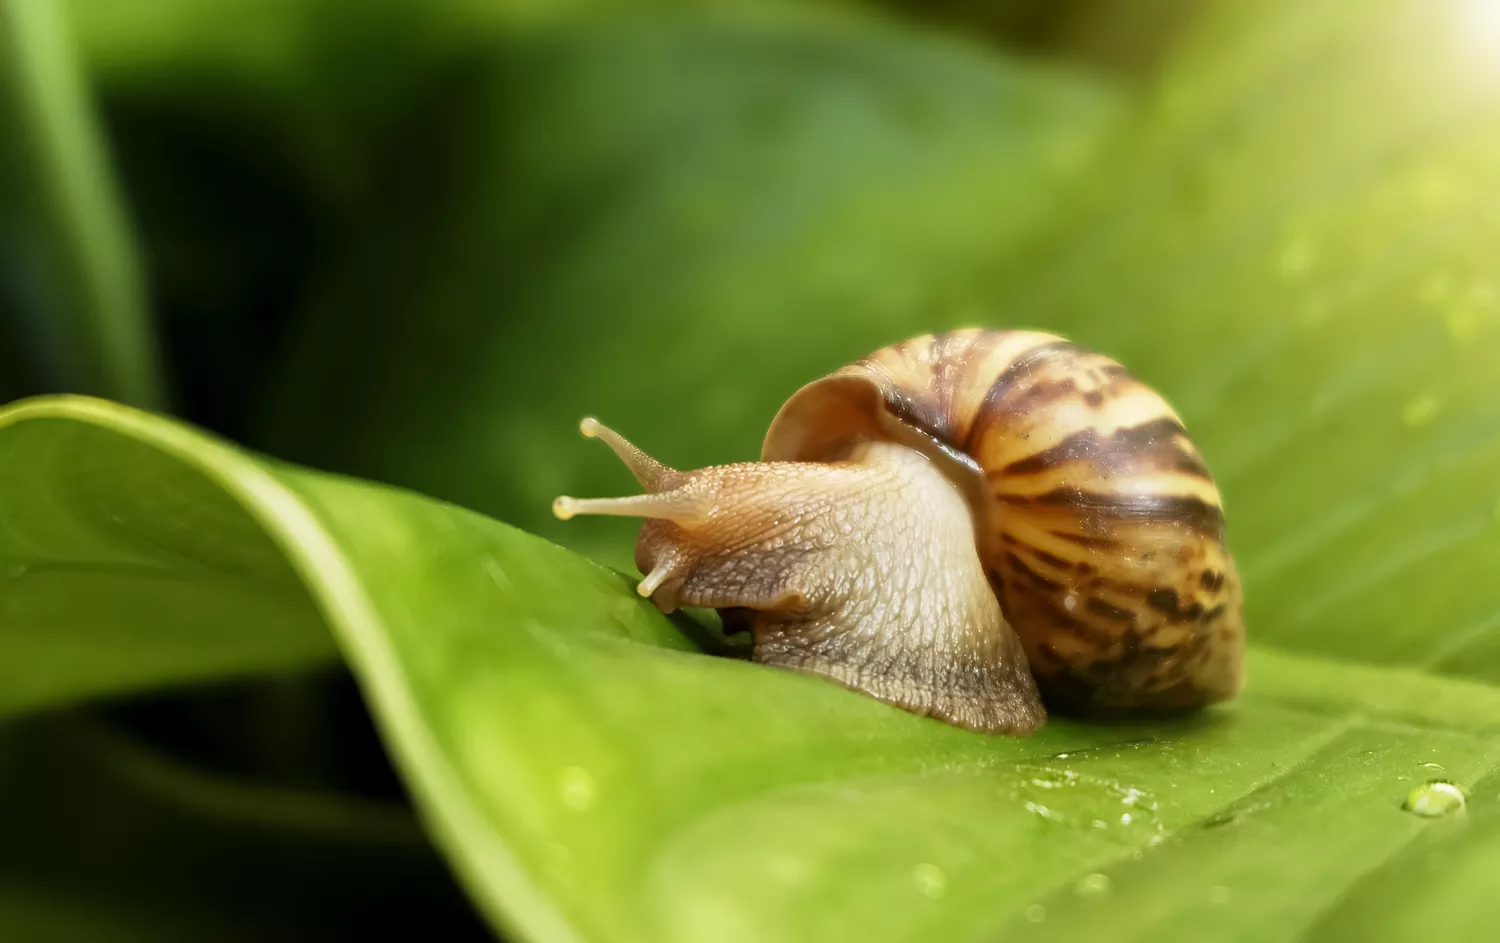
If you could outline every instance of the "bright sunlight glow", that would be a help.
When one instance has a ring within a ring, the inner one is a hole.
[[[1480,47],[1495,63],[1500,63],[1500,0],[1466,0],[1463,6],[1463,22],[1461,26],[1474,44]]]

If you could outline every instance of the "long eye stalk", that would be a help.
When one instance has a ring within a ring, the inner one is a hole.
[[[622,436],[592,417],[581,420],[579,428],[582,435],[589,438],[598,438],[610,447],[629,469],[640,484],[647,492],[654,493],[669,489],[675,485],[680,473],[656,460]]]
[[[584,499],[561,496],[553,501],[553,513],[562,521],[578,515],[606,515],[662,519],[685,525],[701,522],[708,512],[708,503],[701,494],[688,487],[688,476],[657,461],[615,431],[591,417],[580,422],[580,432],[586,437],[599,439],[609,446],[648,493],[629,497]]]

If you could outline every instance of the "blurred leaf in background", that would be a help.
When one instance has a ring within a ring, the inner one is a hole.
[[[985,2],[981,0],[879,0],[880,5],[895,10],[915,21],[941,25],[982,39],[997,47],[1035,59],[1086,64],[1092,70],[1132,85],[1144,85],[1156,77],[1200,17],[1210,13],[1218,3],[1197,0],[1012,0],[1008,2]]]
[[[0,289],[0,371],[0,390],[12,397],[28,392],[91,392],[148,407],[163,405],[164,388],[130,225],[111,177],[103,142],[67,29],[54,3],[33,0],[8,0],[0,5],[0,114],[6,119],[0,143]]]
[[[1493,922],[1500,621],[1496,321],[1500,313],[1500,14],[1487,0],[913,3],[645,2],[605,13],[588,2],[0,1],[0,395],[67,390],[160,407],[281,458],[411,488],[562,541],[628,570],[630,526],[550,520],[552,495],[625,491],[626,475],[573,430],[595,412],[674,465],[748,458],[787,393],[837,364],[908,335],[972,323],[1052,329],[1117,356],[1179,406],[1225,492],[1231,541],[1245,572],[1252,648],[1246,696],[1194,723],[1149,725],[1054,721],[1032,742],[974,737],[818,683],[727,660],[707,629],[657,616],[617,574],[467,510],[254,457],[168,421],[90,400],[36,401],[0,413],[0,708],[17,716],[0,739],[0,787],[16,820],[0,858],[0,929],[38,939],[357,935],[414,913],[451,935],[480,933],[473,909],[526,940],[1138,938],[1198,940],[1235,925],[1252,939],[1478,939]],[[1400,809],[1411,787],[1442,776],[1470,793],[1464,817],[1426,821]],[[404,809],[408,791],[467,903]],[[62,707],[85,698],[128,695],[107,707]]]
[[[440,81],[456,52],[477,42],[467,29],[480,13],[479,5],[338,2],[313,4],[150,0],[135,5],[78,0],[68,3],[80,53],[91,69],[121,173],[132,196],[160,335],[176,370],[184,416],[239,436],[309,285],[368,207],[383,200],[373,181],[387,146],[428,85]]]
[[[620,469],[585,460],[576,433],[577,418],[598,410],[674,461],[691,464],[751,457],[777,404],[801,383],[920,324],[983,317],[977,279],[1053,210],[1119,115],[1118,103],[1089,81],[1009,64],[974,47],[837,16],[627,18],[539,30],[503,44],[428,112],[406,155],[393,165],[379,214],[298,327],[288,373],[255,440],[281,455],[417,488],[566,540],[619,529],[556,525],[549,513],[553,494],[621,488]]]

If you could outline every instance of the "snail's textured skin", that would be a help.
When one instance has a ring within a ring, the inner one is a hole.
[[[1009,623],[1018,634],[1047,703],[1078,708],[1186,708],[1233,696],[1241,685],[1243,622],[1239,577],[1225,543],[1222,499],[1174,409],[1117,362],[1053,335],[1021,331],[964,330],[919,337],[881,350],[798,391],[778,415],[767,437],[763,460],[807,460],[839,449],[846,435],[902,437],[908,427],[931,437],[933,454],[947,457],[945,464],[975,506],[979,552]]]
[[[733,513],[709,514],[688,528],[669,520],[648,520],[641,529],[636,555],[641,572],[669,572],[651,595],[668,612],[679,606],[750,609],[755,662],[818,675],[915,712],[976,730],[1027,734],[1042,724],[1046,714],[1017,636],[1007,627],[974,543],[972,516],[962,496],[929,459],[911,450],[885,442],[862,442],[837,461],[748,463],[691,471],[673,493],[705,496],[705,506],[732,495]]]

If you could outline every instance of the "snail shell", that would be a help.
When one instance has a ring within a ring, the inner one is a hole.
[[[725,627],[754,633],[754,660],[821,676],[910,710],[972,729],[1026,735],[1042,724],[1046,706],[1080,712],[1189,709],[1237,694],[1242,678],[1243,622],[1239,577],[1226,545],[1220,494],[1176,412],[1114,360],[1048,333],[973,329],[923,336],[884,348],[796,391],[771,422],[759,461],[680,472],[661,464],[592,419],[582,429],[609,442],[648,493],[626,499],[556,500],[559,517],[588,512],[644,516],[636,556],[645,578],[638,589],[668,612],[679,605],[712,606],[725,614]]]
[[[974,508],[979,556],[1048,704],[1076,708],[1187,708],[1232,696],[1240,690],[1243,641],[1241,582],[1226,543],[1221,498],[1204,462],[1173,407],[1115,361],[1054,335],[1028,331],[964,330],[919,337],[887,347],[802,388],[781,408],[766,437],[761,460],[825,461],[853,437],[886,438],[935,456]]]

